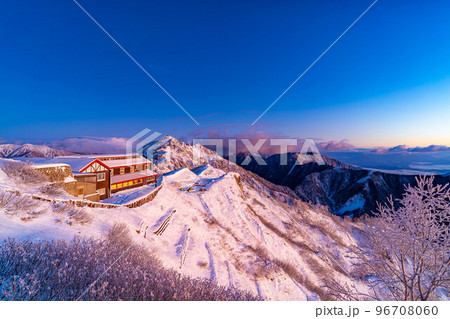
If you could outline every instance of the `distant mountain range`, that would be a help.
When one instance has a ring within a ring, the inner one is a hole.
[[[389,196],[396,198],[401,198],[407,184],[415,185],[417,176],[393,174],[358,168],[345,164],[326,156],[322,156],[325,163],[321,166],[311,156],[290,152],[287,156],[287,165],[280,165],[280,155],[273,155],[264,159],[267,165],[259,165],[253,158],[244,168],[277,185],[286,186],[295,191],[296,195],[305,201],[326,206],[331,212],[337,215],[345,215],[356,217],[366,214],[371,214],[377,210],[377,203],[384,204]],[[450,175],[441,176],[435,175],[435,181],[439,184],[445,184],[450,182]],[[237,163],[241,165],[247,155],[240,153],[237,157]]]
[[[44,145],[22,144],[24,145],[10,144],[0,144],[0,157],[5,158],[28,157],[39,157],[48,158],[60,156],[64,156],[73,155],[73,153],[61,150],[56,150],[48,146]]]

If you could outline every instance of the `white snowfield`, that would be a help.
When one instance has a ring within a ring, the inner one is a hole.
[[[165,266],[194,277],[209,278],[224,286],[233,286],[253,293],[266,300],[320,300],[325,278],[334,278],[363,287],[346,273],[350,271],[350,261],[346,255],[347,246],[356,243],[351,226],[321,208],[308,205],[294,198],[285,201],[286,196],[256,181],[250,185],[240,173],[224,171],[207,164],[191,169],[183,168],[167,172],[161,179],[162,188],[153,201],[137,208],[120,207],[111,209],[84,208],[93,218],[92,222],[82,225],[68,222],[52,211],[50,203],[37,201],[32,209],[38,213],[35,218],[22,220],[20,214],[10,214],[0,208],[0,239],[12,238],[37,240],[50,239],[71,239],[75,236],[91,236],[96,237],[106,234],[114,223],[126,223],[137,245],[142,245],[155,254]],[[25,188],[11,180],[0,169],[0,185],[10,185]]]

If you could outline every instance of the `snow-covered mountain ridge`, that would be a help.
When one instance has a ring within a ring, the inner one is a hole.
[[[192,161],[193,148],[172,138],[158,148],[158,170],[161,174],[159,183],[162,187],[153,201],[137,208],[86,208],[85,212],[92,217],[92,222],[80,225],[59,212],[52,203],[33,201],[33,208],[28,211],[13,211],[0,208],[0,238],[14,237],[20,239],[64,239],[69,240],[75,236],[90,236],[97,237],[103,235],[116,223],[124,223],[128,228],[135,242],[149,249],[160,259],[164,266],[193,277],[209,278],[224,286],[232,286],[252,293],[266,300],[315,300],[328,298],[324,285],[324,278],[334,278],[343,282],[361,284],[350,277],[351,264],[346,252],[348,246],[356,243],[354,235],[357,226],[330,214],[324,207],[306,204],[299,199],[290,188],[275,185],[248,171],[219,157],[212,151],[205,149],[197,166]],[[29,187],[11,180],[0,171],[0,184],[7,185],[26,191]],[[170,161],[163,158],[167,152],[171,153]]]
[[[21,145],[13,144],[0,144],[0,157],[6,158],[27,157],[41,157],[48,158],[52,157],[72,155],[73,153],[61,150],[56,150],[48,146],[44,145],[25,144]]]

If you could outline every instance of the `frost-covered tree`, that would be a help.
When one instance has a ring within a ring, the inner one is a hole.
[[[395,205],[391,197],[386,206],[379,206],[377,216],[364,224],[364,230],[360,246],[351,248],[356,260],[353,272],[354,276],[365,283],[369,287],[368,291],[364,291],[355,284],[344,284],[333,281],[327,284],[331,293],[340,299],[353,300],[439,300],[439,295],[448,294],[450,290],[450,243],[449,239],[450,203],[450,188],[446,185],[433,185],[434,176],[417,178],[417,186],[413,187],[408,184],[403,198],[399,201],[399,205]]]

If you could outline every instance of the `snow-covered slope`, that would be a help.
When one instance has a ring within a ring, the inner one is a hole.
[[[44,145],[22,144],[24,145],[8,144],[0,144],[0,157],[8,158],[21,157],[42,157],[47,158],[59,156],[71,155],[72,153],[60,150],[56,150],[48,146]]]
[[[339,268],[330,259],[336,259],[344,267],[349,267],[344,256],[345,246],[354,242],[346,230],[329,215],[321,211],[317,212],[310,207],[296,200],[288,207],[269,197],[263,196],[256,190],[242,183],[240,175],[232,172],[226,173],[206,165],[197,177],[185,168],[165,178],[166,186],[156,198],[168,213],[176,209],[170,220],[169,226],[161,236],[149,236],[150,241],[156,242],[158,254],[173,267],[179,267],[184,259],[184,263],[181,268],[186,274],[212,278],[222,285],[233,285],[241,289],[253,291],[265,299],[286,300],[309,300],[320,299],[322,281],[327,274],[347,280],[346,276],[333,268]],[[164,198],[173,198],[170,194],[175,187],[184,189],[193,184],[198,184],[189,193],[183,192],[173,201]],[[154,218],[148,224],[151,231],[156,230],[163,221]],[[163,239],[164,236],[175,239],[175,242]]]
[[[156,170],[160,175],[177,169],[184,168],[192,169],[206,164],[226,172],[235,172],[241,175],[241,178],[252,187],[259,190],[265,196],[277,196],[284,197],[286,201],[290,198],[298,198],[295,192],[288,187],[273,184],[260,176],[245,169],[240,166],[229,161],[221,157],[215,152],[201,145],[197,145],[193,146],[179,141],[172,136],[167,136],[160,141],[154,149],[153,159],[156,165]]]
[[[350,283],[351,279],[347,273],[350,263],[345,253],[347,246],[355,243],[350,226],[344,221],[328,213],[323,207],[308,205],[296,198],[289,189],[274,185],[243,169],[222,159],[215,158],[202,165],[191,167],[185,163],[191,159],[186,156],[193,148],[172,139],[159,152],[171,151],[173,163],[160,163],[159,171],[166,171],[161,178],[162,187],[153,201],[137,208],[124,207],[108,209],[86,208],[86,212],[92,216],[92,222],[82,225],[72,221],[63,214],[54,212],[53,204],[46,202],[35,202],[31,212],[13,212],[0,207],[0,239],[9,237],[35,239],[63,238],[67,240],[77,235],[96,237],[106,233],[114,223],[126,223],[136,243],[143,245],[156,254],[165,266],[194,277],[211,278],[221,285],[227,286],[231,285],[260,296],[266,300],[314,300],[327,298],[323,288],[324,278],[336,278]],[[2,185],[8,184],[8,177],[0,175]],[[215,156],[211,150],[206,156]]]

